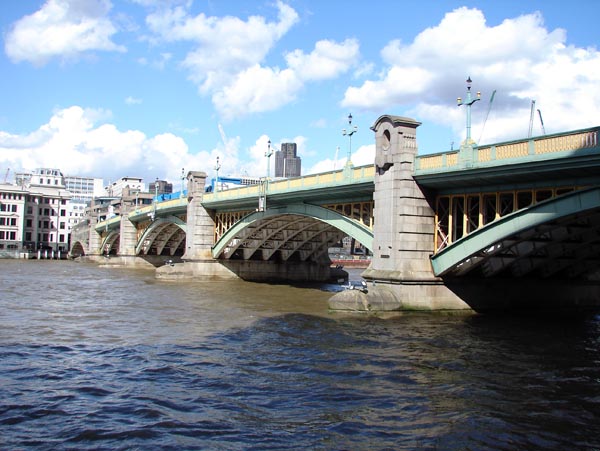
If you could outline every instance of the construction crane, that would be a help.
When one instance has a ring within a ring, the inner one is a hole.
[[[481,141],[486,124],[491,110],[494,99],[496,93],[495,89],[492,93],[488,106],[487,112],[485,118],[480,135],[478,142],[481,143]],[[453,148],[453,143],[452,146]]]
[[[546,134],[544,125],[542,117],[541,110],[539,109],[537,110],[539,117],[540,121],[543,135],[545,135]]]
[[[8,178],[10,170],[10,168],[7,168],[5,174],[4,179],[4,183],[7,183]]]

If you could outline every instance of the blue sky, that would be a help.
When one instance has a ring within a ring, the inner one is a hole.
[[[158,177],[178,183],[182,169],[206,171],[212,177],[217,156],[221,162],[221,174],[265,176],[267,163],[264,155],[269,139],[277,149],[281,142],[296,141],[304,174],[342,168],[349,148],[348,138],[341,135],[350,112],[359,131],[352,137],[352,160],[356,165],[373,163],[374,137],[370,127],[381,114],[408,116],[423,123],[416,132],[420,154],[445,151],[465,138],[465,110],[456,106],[456,98],[465,94],[467,76],[483,97],[473,108],[472,137],[481,144],[528,136],[531,100],[542,112],[546,133],[600,125],[600,59],[597,24],[600,4],[594,0],[557,1],[421,1],[381,0],[377,2],[322,0],[251,1],[233,0],[24,0],[0,2],[0,23],[4,48],[0,57],[0,172],[56,166],[66,174],[102,177],[107,183],[123,176],[140,176],[148,183]],[[537,116],[533,134],[543,133]]]

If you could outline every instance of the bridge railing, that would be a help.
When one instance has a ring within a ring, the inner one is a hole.
[[[523,140],[518,140],[482,146],[474,147],[473,158],[473,167],[484,167],[510,163],[523,162],[541,157],[548,158],[560,158],[566,153],[570,153],[581,150],[598,148],[600,144],[599,136],[600,132],[600,127],[596,127],[564,133],[541,136]],[[417,156],[415,162],[415,174],[421,174],[459,170],[459,149],[446,152]]]
[[[131,221],[138,222],[148,217],[156,210],[156,214],[159,215],[174,212],[181,212],[182,208],[186,206],[188,202],[187,197],[183,197],[156,203],[156,207],[154,204],[144,206],[140,208],[136,208],[129,213],[129,218]],[[96,223],[95,229],[98,231],[115,228],[117,227],[121,220],[121,216],[115,216],[107,220]]]
[[[119,226],[117,225],[120,223],[121,217],[117,215],[110,218],[104,221],[98,222],[94,228],[98,231],[112,229]]]
[[[362,182],[373,180],[375,173],[375,169],[374,165],[353,167],[350,171],[344,170],[340,170],[321,173],[300,177],[290,178],[282,180],[270,180],[268,183],[268,194],[274,194],[295,191],[300,191],[306,189],[314,189],[320,186],[332,186],[344,184],[351,182]],[[208,202],[221,200],[245,198],[250,197],[257,197],[261,192],[261,185],[252,185],[204,194],[203,201]]]
[[[157,215],[168,213],[176,211],[181,212],[182,208],[186,206],[188,202],[187,197],[181,197],[156,203],[156,211]],[[155,208],[154,204],[150,205],[147,205],[141,208],[137,208],[130,212],[129,216],[130,220],[135,222],[139,221],[143,218],[147,217],[154,212]]]

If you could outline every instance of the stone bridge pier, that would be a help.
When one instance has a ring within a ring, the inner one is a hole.
[[[163,279],[188,279],[192,278],[222,280],[237,278],[237,275],[228,269],[212,256],[211,248],[214,240],[214,220],[201,204],[205,189],[206,173],[199,171],[189,171],[187,175],[187,187],[188,197],[185,252],[182,258],[183,262],[159,267],[156,271],[156,277]]]
[[[372,127],[376,141],[374,206],[374,224],[373,257],[370,265],[361,276],[367,281],[367,290],[347,290],[333,296],[329,303],[331,309],[368,311],[470,309],[471,308],[446,287],[441,279],[434,276],[429,257],[434,251],[434,241],[433,236],[435,215],[424,194],[413,178],[414,163],[417,152],[416,130],[420,123],[410,118],[386,115],[379,118]]]

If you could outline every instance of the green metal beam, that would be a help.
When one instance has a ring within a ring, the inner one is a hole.
[[[577,191],[536,204],[529,208],[523,209],[503,217],[478,230],[458,240],[435,255],[431,259],[433,270],[436,276],[442,276],[460,263],[473,256],[516,234],[543,224],[576,214],[583,214],[588,211],[600,208],[600,185],[592,188]]]

